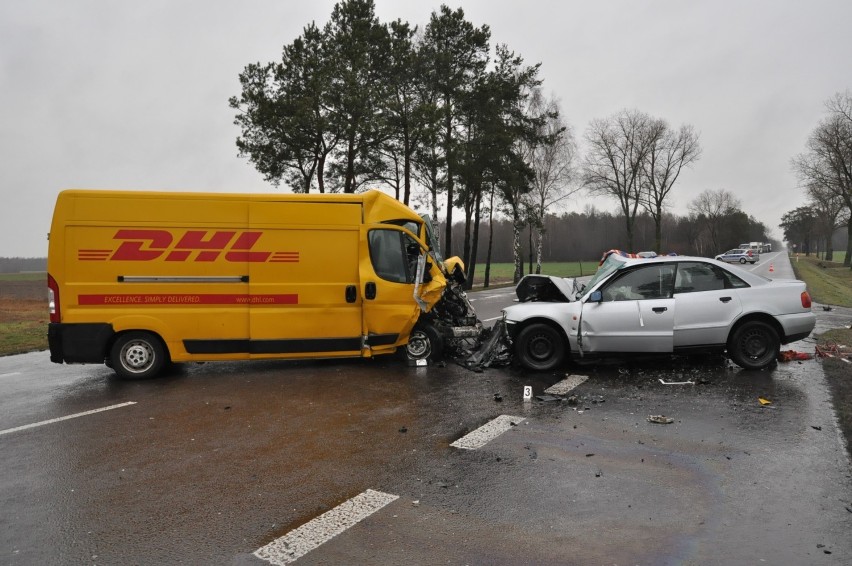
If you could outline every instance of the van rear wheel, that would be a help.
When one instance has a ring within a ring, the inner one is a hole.
[[[111,349],[109,359],[112,368],[118,376],[124,379],[141,379],[153,377],[161,371],[167,361],[166,351],[160,339],[152,333],[141,331],[134,331],[119,335]]]

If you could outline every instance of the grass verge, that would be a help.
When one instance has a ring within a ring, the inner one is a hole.
[[[852,270],[840,264],[817,259],[800,257],[791,261],[798,278],[806,282],[809,291],[815,302],[837,306],[852,307]],[[822,364],[839,424],[846,442],[847,453],[852,454],[852,363],[847,363],[840,357],[822,358]],[[818,345],[823,348],[830,348],[834,346],[846,346],[845,351],[852,353],[852,328],[839,328],[830,330],[816,337]]]
[[[12,300],[4,298],[0,301],[0,355],[8,355],[43,350],[47,350],[47,326],[49,319],[45,301],[23,300]]]

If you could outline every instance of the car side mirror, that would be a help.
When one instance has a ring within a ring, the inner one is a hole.
[[[591,302],[598,303],[602,302],[603,298],[602,293],[600,290],[596,290],[590,294],[589,298],[587,302]]]

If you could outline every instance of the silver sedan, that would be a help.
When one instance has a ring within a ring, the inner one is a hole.
[[[811,300],[804,282],[796,280],[771,280],[709,258],[679,256],[640,259],[611,254],[604,261],[593,278],[582,288],[572,280],[546,276],[526,276],[516,288],[520,303],[503,309],[504,319],[517,356],[522,365],[532,370],[550,370],[561,364],[569,351],[575,357],[603,356],[643,353],[683,353],[725,350],[734,362],[746,369],[761,369],[776,361],[781,346],[808,336],[815,326],[815,316],[811,310]]]

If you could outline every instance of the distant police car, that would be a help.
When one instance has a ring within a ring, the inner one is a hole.
[[[744,264],[748,262],[752,264],[759,260],[759,253],[753,249],[743,248],[737,248],[726,251],[722,254],[717,255],[714,259],[721,261],[732,263],[737,263]]]
[[[815,316],[811,310],[811,300],[804,282],[796,280],[771,280],[709,258],[678,256],[647,259],[613,254],[608,256],[588,283],[581,287],[572,279],[531,274],[520,281],[516,290],[520,303],[503,309],[504,319],[520,363],[532,370],[550,370],[561,364],[569,352],[574,357],[645,353],[683,353],[726,350],[735,363],[746,369],[760,369],[768,366],[777,358],[781,345],[805,338],[815,327]]]

